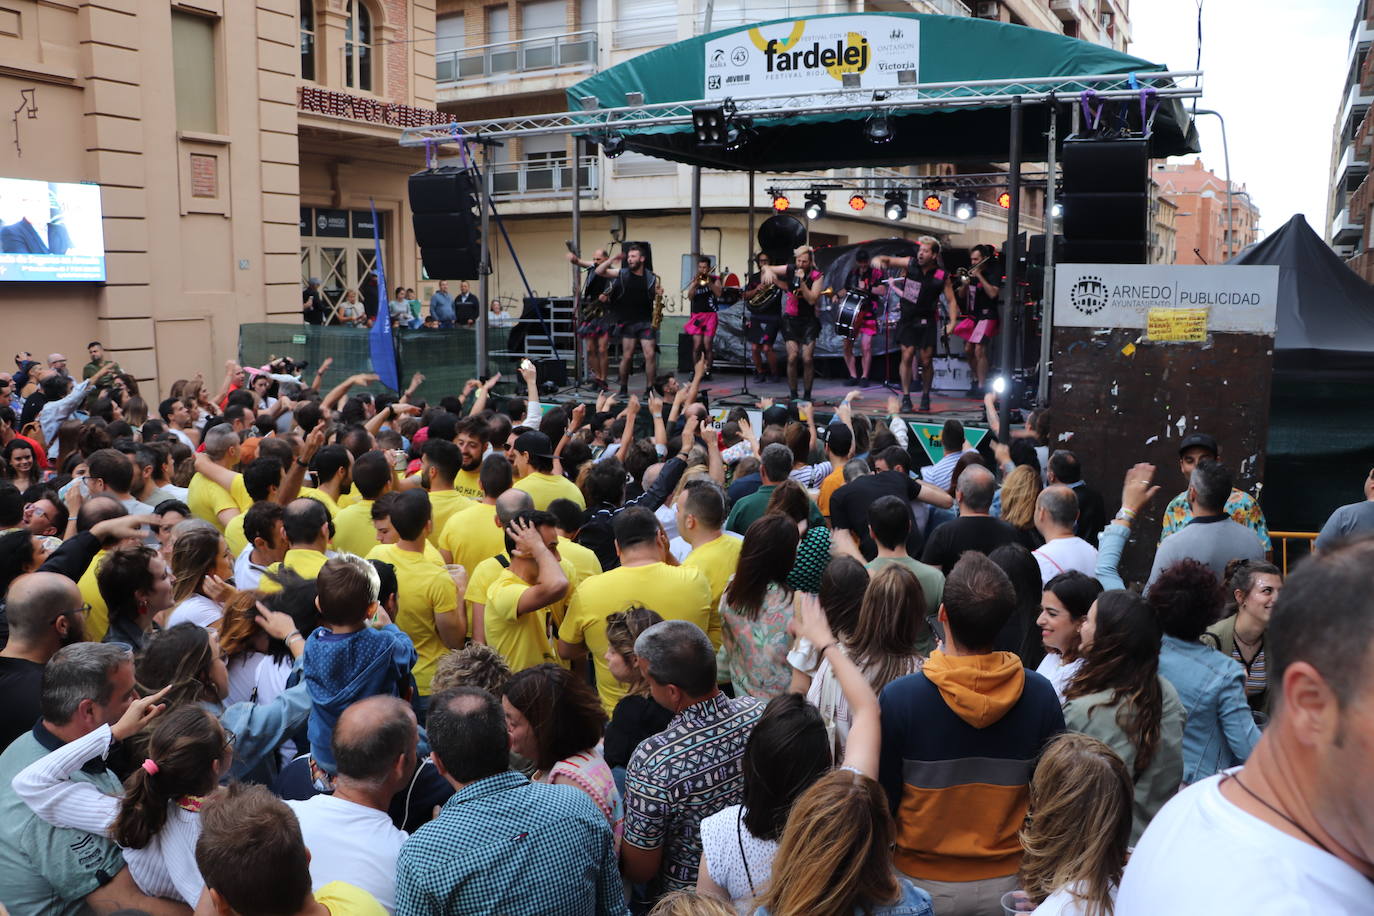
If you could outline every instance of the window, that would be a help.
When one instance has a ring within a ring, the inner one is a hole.
[[[173,10],[171,16],[177,130],[210,133],[218,133],[218,106],[216,80],[216,57],[215,20],[205,17]]]
[[[316,47],[314,0],[300,0],[300,43],[301,77],[306,80],[314,81],[316,77],[315,57]]]
[[[347,87],[371,92],[373,88],[373,29],[371,12],[363,0],[348,0],[349,14],[345,31],[345,83]]]
[[[631,48],[662,45],[674,42],[678,39],[677,15],[679,7],[671,0],[615,0],[616,10],[614,40],[616,48]]]
[[[436,21],[436,81],[448,82],[458,78],[458,60],[466,44],[465,17],[463,13],[440,15]]]

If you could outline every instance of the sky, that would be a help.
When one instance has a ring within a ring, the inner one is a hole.
[[[1324,238],[1334,121],[1338,114],[1349,49],[1349,33],[1358,4],[1352,0],[1201,0],[1203,95],[1197,107],[1219,110],[1227,123],[1232,181],[1245,185],[1260,210],[1262,232],[1273,232],[1296,213],[1304,213],[1310,225]],[[1131,0],[1130,13],[1133,35],[1129,53],[1176,70],[1196,69],[1198,0]],[[1198,116],[1203,164],[1223,176],[1223,146],[1217,117]]]

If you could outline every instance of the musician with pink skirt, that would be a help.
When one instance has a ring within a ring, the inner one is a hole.
[[[972,247],[970,254],[971,267],[959,280],[959,301],[964,314],[951,333],[964,339],[969,345],[969,361],[974,380],[969,396],[982,397],[988,380],[990,340],[998,333],[999,323],[997,318],[1000,288],[992,279],[998,277],[995,250],[991,245],[982,244]]]

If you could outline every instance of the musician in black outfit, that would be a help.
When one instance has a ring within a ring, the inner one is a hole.
[[[779,375],[774,344],[780,327],[782,298],[780,287],[778,293],[758,309],[746,305],[745,335],[751,346],[753,364],[755,368],[755,381],[761,383],[778,381]],[[758,271],[749,275],[746,285],[740,297],[748,303],[764,284],[762,273],[771,263],[768,254],[761,252],[754,257]],[[766,354],[769,371],[765,375],[763,367],[763,354]],[[775,285],[769,282],[770,288]]]
[[[865,249],[858,249],[855,258],[855,267],[846,275],[843,288],[835,293],[832,301],[841,303],[850,292],[860,293],[867,298],[867,304],[855,321],[854,330],[849,334],[843,335],[843,358],[849,373],[846,384],[852,386],[868,387],[872,361],[873,340],[878,331],[876,316],[876,304],[886,296],[887,290],[882,271],[872,266],[870,253]],[[855,336],[859,337],[861,345],[861,372],[856,370],[853,346]]]
[[[584,277],[578,304],[577,337],[582,340],[585,347],[587,368],[593,385],[602,390],[608,388],[609,338],[610,328],[606,313],[609,296],[610,280],[596,274],[595,269],[609,257],[606,249],[596,249],[590,261],[582,259],[570,251],[566,253],[569,262],[583,269]]]
[[[960,278],[960,312],[972,322],[953,331],[966,340],[970,347],[969,363],[975,382],[968,392],[970,396],[981,397],[988,380],[990,340],[998,333],[998,311],[1000,288],[994,280],[998,278],[995,250],[992,245],[980,244],[972,248],[970,254],[971,267],[967,275]]]
[[[930,396],[933,379],[933,357],[939,330],[939,298],[944,294],[952,312],[945,333],[952,331],[958,317],[958,304],[951,277],[939,264],[940,244],[936,238],[925,236],[918,239],[918,253],[913,257],[880,256],[874,259],[875,266],[905,268],[906,277],[893,281],[901,296],[901,315],[897,327],[897,337],[901,350],[900,374],[902,390],[901,410],[912,411],[910,392],[913,375],[913,361],[919,350],[922,381],[921,411],[930,411]]]
[[[621,397],[628,396],[628,386],[635,345],[637,340],[645,358],[646,397],[655,376],[657,330],[653,324],[654,300],[663,293],[658,277],[646,268],[644,248],[632,243],[625,251],[602,262],[594,269],[597,276],[614,280],[609,302],[612,333],[620,338],[622,350],[619,371]]]
[[[820,332],[820,322],[816,310],[816,304],[822,294],[823,276],[814,266],[813,249],[805,244],[794,250],[794,264],[760,269],[764,277],[785,290],[783,306],[782,334],[787,350],[787,363],[790,398],[798,400],[798,375],[803,375],[805,388],[804,400],[810,401],[814,375],[814,351]]]
[[[706,369],[704,378],[709,381],[713,354],[713,342],[718,326],[718,306],[722,292],[721,278],[712,273],[711,262],[708,257],[697,257],[697,273],[686,291],[690,302],[690,317],[684,328],[684,332],[691,336],[693,344],[693,365],[705,358]]]

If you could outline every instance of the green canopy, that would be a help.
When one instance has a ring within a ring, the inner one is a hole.
[[[648,52],[579,82],[567,91],[570,111],[626,107],[626,93],[643,93],[643,106],[733,99],[757,133],[736,150],[700,147],[690,123],[617,126],[627,149],[690,164],[731,170],[795,171],[847,166],[903,165],[926,162],[994,162],[1008,159],[1010,95],[1031,96],[1023,118],[1022,157],[1028,162],[1046,159],[1047,94],[1052,91],[1063,115],[1079,104],[1080,92],[1171,88],[1163,66],[1075,38],[985,19],[909,13],[843,13],[799,19],[779,20],[713,32]],[[1199,151],[1196,130],[1179,99],[1154,97],[1150,155],[1157,158]],[[1142,105],[1132,98],[1110,106],[1107,118],[1139,131]],[[865,121],[879,112],[888,114],[894,129],[891,141],[877,144],[865,139]],[[845,73],[857,73],[861,90],[840,96]],[[1070,122],[1061,117],[1061,137]],[[850,110],[825,110],[847,104]],[[598,120],[588,114],[589,129]]]

